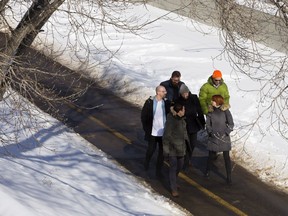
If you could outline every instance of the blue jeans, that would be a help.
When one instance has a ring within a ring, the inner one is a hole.
[[[183,166],[184,162],[184,156],[179,157],[175,156],[169,156],[169,166],[170,164],[169,173],[170,187],[172,191],[177,191],[177,178],[179,173]]]

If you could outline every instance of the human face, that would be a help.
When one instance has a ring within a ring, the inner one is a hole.
[[[215,85],[219,85],[221,81],[221,78],[214,78],[213,81]]]
[[[213,107],[217,107],[217,103],[216,102],[212,100],[211,103],[211,104]]]
[[[189,95],[189,93],[187,92],[183,93],[180,95],[185,99],[187,99]]]
[[[157,94],[159,97],[163,99],[164,98],[165,98],[167,92],[165,88],[166,87],[162,87],[158,89]]]
[[[180,81],[180,77],[173,77],[171,78],[172,84],[173,86],[177,86]]]

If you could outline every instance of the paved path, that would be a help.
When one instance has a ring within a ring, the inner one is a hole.
[[[75,104],[65,103],[54,103],[55,109],[59,109],[59,115],[55,115],[50,109],[51,114],[57,117],[94,145],[108,154],[126,168],[141,181],[147,182],[158,193],[171,199],[194,215],[232,216],[233,215],[259,215],[263,216],[278,215],[288,215],[288,196],[272,188],[258,180],[238,165],[234,164],[234,168],[232,173],[233,181],[232,187],[225,184],[225,171],[223,159],[220,155],[214,165],[214,170],[211,175],[210,179],[203,178],[203,173],[207,157],[207,152],[200,142],[195,151],[193,161],[193,168],[187,173],[180,173],[180,198],[172,198],[169,191],[168,176],[168,166],[164,167],[165,178],[159,180],[155,176],[155,169],[153,164],[148,172],[144,171],[143,164],[146,146],[146,144],[143,139],[143,133],[140,122],[140,109],[124,101],[120,98],[116,97],[113,93],[101,88],[96,84],[90,84],[92,82],[83,78],[73,87],[77,88],[88,85],[90,86],[88,90]],[[69,88],[69,81],[80,78],[75,73],[30,49],[25,51],[24,60],[31,67],[41,68],[49,72],[53,72],[60,69],[63,75],[68,74],[62,79],[41,77],[40,81],[48,87],[53,86],[64,94],[75,91],[75,88]],[[45,111],[48,105],[35,97],[34,102]],[[93,109],[85,109],[82,107],[94,107],[98,107]],[[155,164],[155,157],[153,161]]]

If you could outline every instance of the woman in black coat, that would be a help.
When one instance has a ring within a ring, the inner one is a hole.
[[[202,111],[198,97],[196,94],[191,94],[191,93],[188,88],[185,84],[181,84],[180,91],[179,90],[180,96],[176,102],[184,106],[185,108],[185,115],[186,127],[190,143],[190,145],[186,147],[187,151],[185,155],[185,159],[183,168],[184,170],[191,166],[191,162],[193,151],[196,145],[197,141],[197,132],[205,127],[205,119],[203,114]]]

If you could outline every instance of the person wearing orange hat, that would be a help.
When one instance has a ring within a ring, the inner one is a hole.
[[[200,104],[203,112],[203,114],[207,115],[207,114],[211,108],[211,99],[213,95],[221,95],[224,99],[224,103],[223,108],[230,108],[229,100],[230,98],[229,91],[227,86],[222,77],[222,74],[220,70],[214,70],[213,74],[209,77],[207,82],[200,88],[199,97]]]

